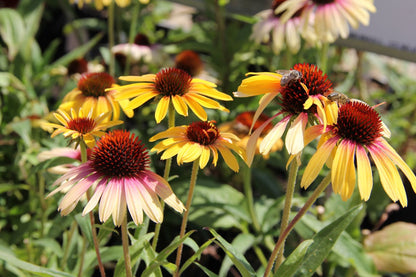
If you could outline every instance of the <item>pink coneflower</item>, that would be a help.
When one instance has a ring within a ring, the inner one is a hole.
[[[315,136],[322,135],[319,147],[307,165],[301,183],[301,187],[306,188],[314,181],[325,163],[331,168],[331,181],[334,192],[340,194],[343,200],[350,198],[354,190],[356,182],[362,199],[369,200],[373,184],[372,171],[369,157],[370,155],[379,172],[381,184],[388,195],[393,201],[400,201],[403,207],[407,205],[407,198],[403,184],[396,166],[400,168],[409,180],[414,190],[416,191],[416,177],[409,167],[383,137],[385,130],[379,115],[373,108],[362,102],[352,101],[341,106],[335,123],[324,128],[323,125],[317,125],[310,128],[311,133],[315,133]]]
[[[285,21],[281,20],[281,13],[275,13],[276,8],[287,0],[274,0],[270,9],[264,10],[256,15],[261,19],[253,26],[253,30],[250,38],[254,40],[257,44],[270,42],[273,50],[276,54],[285,48],[289,49],[292,53],[296,53],[299,51],[301,44],[301,35],[300,28],[305,25],[308,26],[300,16],[301,10],[293,15]],[[309,42],[313,42],[315,39],[314,33],[310,32],[302,36]]]
[[[163,211],[158,196],[178,212],[182,213],[184,209],[183,205],[173,192],[166,180],[148,169],[149,159],[147,151],[139,139],[128,131],[117,130],[104,136],[93,150],[90,159],[85,163],[73,169],[55,181],[53,185],[61,185],[51,192],[48,197],[67,188],[70,188],[62,200],[58,208],[62,215],[67,215],[74,209],[81,198],[89,188],[93,188],[94,192],[84,209],[82,215],[87,214],[99,204],[99,215],[100,221],[104,222],[112,215],[115,226],[120,226],[128,209],[131,216],[136,225],[143,223],[143,210],[152,221],[159,223],[163,221]]]
[[[301,11],[300,17],[306,22],[313,21],[313,29],[317,36],[318,41],[325,42],[334,42],[338,37],[347,38],[349,34],[349,24],[355,29],[359,28],[359,24],[368,25],[370,17],[370,12],[376,12],[376,8],[373,3],[373,0],[287,0],[275,10],[276,12],[283,13],[282,18],[283,21],[290,20],[293,15],[297,14]],[[302,33],[310,33],[310,31],[303,28]]]

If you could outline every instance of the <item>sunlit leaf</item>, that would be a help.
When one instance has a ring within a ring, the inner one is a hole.
[[[373,259],[378,270],[382,271],[402,273],[403,274],[416,272],[416,225],[411,223],[401,222],[397,222],[383,228],[382,230],[374,232],[365,238],[364,243],[365,250]]]
[[[229,243],[217,233],[214,229],[208,228],[207,228],[216,239],[215,243],[221,247],[229,258],[231,259],[233,263],[237,268],[242,275],[244,277],[252,276],[256,276],[256,274],[254,270],[251,266],[250,264],[243,255],[243,254],[239,252]]]

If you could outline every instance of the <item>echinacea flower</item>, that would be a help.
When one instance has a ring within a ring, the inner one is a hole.
[[[250,127],[254,131],[266,121],[270,118],[264,114],[261,114],[253,126],[253,122],[254,112],[250,111],[246,111],[248,112],[243,112],[237,115],[235,119],[232,121],[221,124],[218,128],[221,132],[229,132],[234,134],[241,139],[236,144],[240,146],[244,149],[246,149],[248,141],[250,137]],[[259,147],[265,135],[272,129],[273,126],[270,122],[263,130],[257,142],[256,150],[255,154],[259,154]],[[271,149],[271,153],[272,152],[280,150],[283,146],[283,141],[280,139],[275,142]],[[267,159],[269,156],[269,154],[264,154],[263,158]]]
[[[278,13],[283,13],[282,20],[290,20],[290,18],[301,10],[301,17],[306,22],[312,19],[313,23],[313,27],[319,41],[331,43],[339,37],[343,38],[347,38],[349,34],[349,23],[354,29],[358,28],[360,23],[366,26],[369,24],[370,12],[376,12],[376,8],[373,3],[373,0],[287,0],[275,10]],[[310,33],[310,30],[302,29],[302,33]]]
[[[51,137],[55,137],[57,135],[62,133],[66,137],[70,137],[71,141],[75,141],[77,147],[82,140],[86,145],[91,148],[95,146],[95,137],[100,137],[105,134],[104,130],[123,123],[121,120],[108,121],[107,119],[111,113],[103,113],[95,117],[92,116],[93,112],[91,110],[86,116],[81,107],[77,112],[72,108],[70,114],[62,110],[59,110],[53,114],[60,124],[50,123],[44,123],[45,126],[57,129],[52,133]]]
[[[94,0],[94,3],[97,10],[102,10],[105,6],[109,6],[111,3],[113,1],[120,7],[123,8],[129,6],[132,0]],[[82,8],[84,4],[89,4],[93,1],[91,0],[70,0],[68,1],[72,4],[77,3],[78,8]],[[149,0],[137,0],[142,4],[148,4]]]
[[[280,19],[281,13],[275,13],[276,8],[287,0],[274,0],[271,8],[260,12],[256,16],[261,19],[253,26],[253,30],[250,38],[254,40],[258,44],[271,42],[272,49],[274,53],[278,54],[285,48],[289,49],[292,53],[296,53],[299,51],[301,44],[301,27],[305,25],[309,27],[309,24],[305,23],[303,18],[300,18],[301,10],[293,15],[288,19],[284,21]],[[305,32],[303,37],[310,43],[315,41],[315,36],[313,32]]]
[[[221,154],[228,167],[237,172],[239,169],[238,161],[230,150],[236,152],[240,157],[244,158],[245,154],[243,149],[234,143],[240,140],[233,134],[220,132],[215,125],[215,121],[202,121],[198,122],[194,122],[187,126],[179,126],[170,128],[150,138],[149,141],[164,139],[150,150],[159,153],[164,151],[161,157],[162,160],[171,158],[177,154],[177,161],[178,165],[185,163],[192,162],[199,159],[199,166],[202,170],[207,164],[212,154],[213,159],[212,163],[216,166],[218,159],[218,152]]]
[[[218,109],[222,111],[229,111],[212,98],[227,101],[231,101],[232,97],[216,90],[216,84],[201,79],[193,78],[185,71],[175,68],[167,68],[160,71],[156,74],[148,74],[141,76],[124,76],[120,77],[121,80],[133,82],[138,82],[132,84],[121,86],[117,88],[116,99],[122,101],[128,99],[133,98],[127,108],[135,109],[153,98],[157,98],[159,102],[156,109],[155,116],[157,123],[164,119],[167,113],[169,105],[173,104],[174,109],[182,116],[188,116],[188,107],[202,120],[207,120],[207,115],[203,107],[214,109]]]
[[[38,154],[37,158],[40,162],[48,160],[53,158],[60,157],[67,157],[78,161],[81,162],[81,152],[79,148],[75,149],[68,147],[59,147],[61,148],[56,148],[49,150],[43,151]],[[56,174],[62,174],[60,175],[67,173],[68,171],[77,166],[73,163],[69,163],[67,164],[63,164],[56,166],[55,166],[48,168],[48,172]],[[88,150],[88,154],[89,156],[91,152],[90,149],[86,149]]]
[[[331,169],[331,179],[334,192],[340,194],[344,201],[350,198],[357,182],[360,195],[363,200],[369,200],[373,184],[371,165],[369,155],[375,164],[379,173],[381,183],[388,196],[394,201],[400,201],[402,206],[407,206],[407,198],[403,184],[396,166],[398,166],[408,179],[416,193],[416,177],[409,167],[383,137],[384,129],[379,115],[372,107],[362,102],[352,101],[342,105],[339,109],[338,116],[335,124],[328,126],[324,129],[323,125],[318,125],[311,127],[312,132],[317,136],[322,134],[318,149],[307,165],[301,181],[301,187],[308,188],[318,175],[325,162]]]
[[[113,77],[107,73],[103,72],[99,72],[97,73],[84,73],[81,77],[76,88],[71,91],[65,96],[59,109],[69,113],[71,109],[75,109],[77,111],[81,108],[85,111],[93,110],[92,117],[97,117],[102,113],[112,112],[112,120],[118,120],[120,117],[120,107],[128,117],[133,117],[133,110],[128,108],[128,100],[115,101],[114,97],[115,89],[119,86],[115,84],[115,81]],[[105,119],[110,121],[110,118]]]
[[[121,63],[124,67],[123,63],[127,56],[129,57],[131,63],[145,62],[147,63],[152,61],[153,55],[153,48],[147,36],[141,33],[140,33],[135,36],[134,43],[130,44],[131,43],[124,43],[113,46],[111,50],[116,56],[116,57]]]
[[[181,214],[185,209],[182,203],[173,192],[166,180],[148,169],[149,157],[146,149],[136,136],[127,131],[115,130],[102,137],[93,150],[89,160],[57,179],[53,185],[61,185],[48,195],[49,197],[65,189],[70,188],[61,201],[58,208],[62,215],[68,215],[76,206],[81,198],[91,187],[94,191],[92,196],[84,208],[82,214],[87,214],[99,205],[98,211],[100,222],[106,222],[111,215],[115,225],[120,226],[125,216],[127,207],[135,225],[143,223],[143,210],[152,221],[159,223],[163,221],[163,211],[158,197]]]
[[[262,93],[268,93],[260,100],[260,104],[255,116],[254,120],[257,120],[257,114],[265,109],[266,105],[271,102],[274,97],[280,94],[282,110],[270,118],[254,131],[249,140],[247,146],[247,164],[251,165],[255,152],[257,141],[264,129],[274,119],[283,113],[284,118],[275,125],[263,139],[260,145],[260,153],[265,154],[269,153],[272,147],[282,136],[288,126],[285,142],[289,154],[294,155],[299,153],[304,147],[304,133],[308,122],[316,122],[323,121],[326,126],[326,113],[324,109],[324,104],[327,100],[325,96],[332,90],[332,84],[318,67],[314,65],[304,64],[296,64],[292,69],[299,72],[302,77],[298,79],[290,81],[282,86],[280,82],[283,75],[276,73],[263,73],[257,77],[261,77],[252,82],[243,82],[235,95],[240,97],[242,93],[246,95],[254,95]],[[263,80],[263,84],[258,84]]]
[[[202,61],[198,53],[194,51],[190,50],[185,50],[176,55],[175,60],[175,68],[177,68],[183,70],[193,77],[197,76],[202,71],[204,66]]]

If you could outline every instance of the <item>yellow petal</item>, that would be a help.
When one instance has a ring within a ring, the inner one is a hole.
[[[186,143],[184,142],[180,143],[179,143],[172,145],[164,151],[160,159],[163,160],[169,159],[170,158],[178,154],[179,152]]]
[[[321,147],[317,149],[316,153],[313,155],[305,169],[301,182],[301,187],[307,189],[311,183],[315,180],[319,173],[329,156],[336,144],[338,140],[336,137],[326,141]]]
[[[250,134],[253,128],[255,123],[262,113],[269,103],[276,97],[278,93],[272,93],[262,96],[262,97],[259,102],[259,106],[254,115],[252,124],[250,128]]]
[[[166,116],[170,101],[170,97],[162,97],[159,102],[156,109],[155,114],[155,118],[157,123],[160,123],[165,117]]]
[[[379,140],[382,148],[389,157],[403,172],[406,176],[410,182],[414,191],[416,192],[416,179],[415,175],[408,165],[405,162],[397,153],[384,139],[380,138]]]
[[[345,201],[350,198],[353,192],[355,185],[356,177],[354,163],[355,144],[347,140],[342,140],[338,146],[334,159],[331,172],[331,176],[334,192],[340,194],[343,200]]]
[[[369,146],[368,150],[375,163],[379,173],[381,183],[388,196],[394,201],[399,200],[403,207],[407,206],[407,198],[401,178],[395,165],[386,154],[383,150],[378,148]]]
[[[201,153],[199,161],[199,165],[202,170],[207,164],[209,160],[210,156],[210,149],[207,147],[203,147]]]
[[[144,74],[146,75],[138,76],[123,76],[119,77],[120,80],[134,82],[154,82],[155,80],[156,75],[154,74]]]
[[[151,91],[151,92],[144,93],[130,101],[128,107],[127,105],[127,109],[134,109],[142,105],[151,99],[158,95],[158,93],[156,92]]]
[[[181,96],[177,95],[175,95],[171,97],[172,101],[172,102],[175,109],[180,115],[184,116],[188,116],[188,108],[186,104],[183,100]]]
[[[149,139],[150,142],[157,141],[155,140],[166,138],[177,137],[181,137],[185,134],[187,127],[188,126],[182,125],[184,126],[180,126],[172,127],[165,131],[163,131],[155,135]]]
[[[357,145],[356,153],[357,167],[358,186],[360,194],[362,199],[366,201],[369,199],[371,192],[373,184],[373,182],[371,166],[369,159],[365,150],[361,145]]]
[[[217,148],[223,157],[225,161],[229,168],[231,168],[233,171],[238,172],[239,168],[239,165],[237,160],[230,150],[228,148],[218,145],[217,144]]]
[[[198,102],[194,100],[191,98],[184,97],[184,99],[187,104],[199,119],[206,121],[207,119],[207,115],[205,111]]]

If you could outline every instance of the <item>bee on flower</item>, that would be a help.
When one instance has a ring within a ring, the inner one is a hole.
[[[178,165],[199,160],[199,166],[202,170],[207,164],[211,156],[213,157],[212,163],[216,166],[218,159],[219,151],[228,167],[237,172],[239,169],[239,164],[232,151],[244,159],[245,153],[242,147],[237,145],[239,138],[231,133],[221,133],[215,125],[215,121],[199,121],[186,125],[173,127],[150,138],[150,141],[164,139],[150,150],[158,153],[163,152],[161,159],[168,159],[176,155]]]
[[[332,84],[324,73],[316,65],[302,64],[296,64],[292,70],[298,71],[302,77],[289,82],[283,86],[281,84],[282,74],[269,72],[259,73],[254,73],[255,76],[245,79],[234,94],[237,97],[244,97],[265,94],[261,99],[253,120],[255,123],[259,115],[275,97],[279,97],[281,109],[282,110],[267,120],[253,132],[247,144],[247,164],[251,165],[255,152],[257,141],[264,129],[276,118],[281,115],[285,116],[268,132],[261,142],[259,150],[261,154],[266,154],[270,152],[273,146],[282,136],[287,129],[285,145],[290,155],[296,155],[304,148],[305,130],[309,122],[317,123],[322,122],[326,125],[327,115],[332,113],[326,110],[335,105],[329,105],[325,108],[326,104],[330,102],[325,96],[332,90]]]

